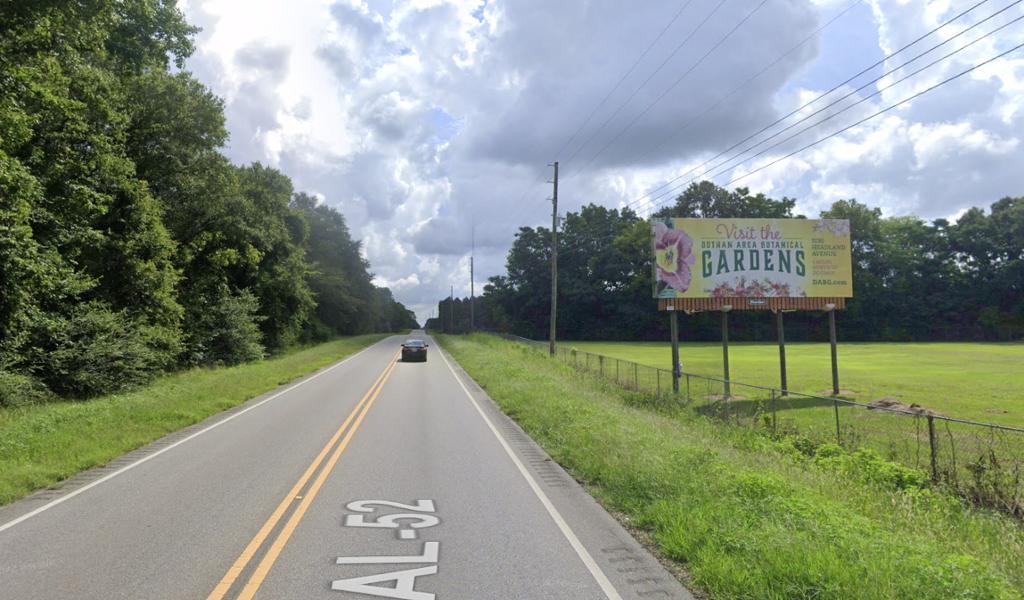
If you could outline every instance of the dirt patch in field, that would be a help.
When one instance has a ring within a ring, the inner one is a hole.
[[[848,390],[840,389],[839,394],[836,396],[842,399],[843,398],[852,399],[857,397],[858,393],[852,390]],[[833,397],[833,393],[831,389],[821,391],[816,395],[828,398]]]
[[[869,409],[887,409],[900,412],[923,416],[934,416],[943,417],[944,415],[932,409],[926,408],[916,404],[912,404],[908,405],[892,397],[885,397],[874,400],[867,405]]]
[[[736,395],[732,395],[728,396],[717,394],[709,395],[705,398],[712,401],[720,401],[729,402],[744,401],[748,399],[744,396]]]

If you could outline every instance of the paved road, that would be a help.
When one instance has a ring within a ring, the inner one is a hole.
[[[426,364],[395,361],[401,337],[392,337],[316,374],[75,478],[64,486],[0,509],[0,599],[176,599],[263,598],[268,599],[395,598],[407,600],[689,598],[688,593],[563,471],[544,454],[433,342]]]

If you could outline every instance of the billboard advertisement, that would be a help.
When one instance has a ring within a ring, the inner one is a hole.
[[[852,296],[852,269],[849,221],[830,219],[815,220],[797,219],[666,219],[653,222],[654,298],[815,297],[835,298]]]

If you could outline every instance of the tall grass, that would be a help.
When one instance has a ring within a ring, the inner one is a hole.
[[[661,412],[645,404],[646,399],[582,374],[533,350],[490,337],[442,337],[443,345],[510,415],[514,417],[559,462],[587,484],[594,495],[612,509],[623,512],[651,534],[663,556],[686,566],[695,582],[715,598],[938,598],[1021,598],[1024,594],[1024,531],[1014,519],[968,507],[957,500],[927,488],[927,478],[908,472],[888,473],[892,466],[872,455],[848,455],[834,447],[810,456],[792,443],[718,424],[688,412]]]

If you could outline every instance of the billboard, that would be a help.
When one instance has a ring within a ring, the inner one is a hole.
[[[797,219],[666,219],[653,222],[654,280],[654,298],[817,297],[852,297],[852,269],[849,221],[830,219],[815,220]]]

